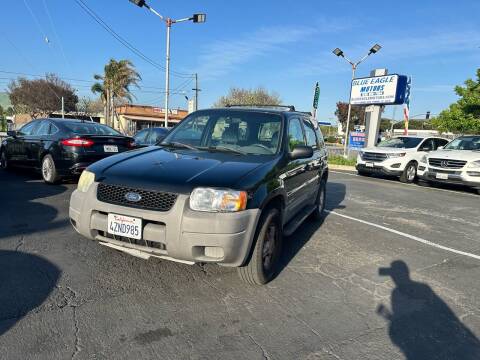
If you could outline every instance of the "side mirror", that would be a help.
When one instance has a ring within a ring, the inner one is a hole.
[[[17,136],[17,131],[12,130],[8,130],[10,131],[7,131],[7,136],[16,138]]]
[[[300,145],[296,145],[293,149],[289,154],[290,159],[292,160],[309,158],[313,156],[313,148],[310,146]]]
[[[437,147],[437,151],[438,150],[444,149],[444,146],[441,146]]]

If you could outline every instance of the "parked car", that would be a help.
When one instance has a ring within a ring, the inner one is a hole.
[[[170,129],[163,127],[153,127],[147,128],[141,130],[135,134],[134,139],[136,147],[142,147],[154,145],[163,140],[168,133]]]
[[[237,268],[241,279],[252,284],[263,284],[271,280],[277,269],[283,236],[292,234],[307,217],[321,218],[325,204],[325,191],[328,174],[326,149],[317,123],[304,113],[284,109],[278,110],[266,108],[223,108],[197,111],[189,115],[169,133],[160,145],[136,150],[102,160],[90,166],[82,173],[77,189],[71,194],[69,213],[73,226],[80,234],[105,246],[144,258],[155,257],[191,264],[198,263],[212,263]]]
[[[108,126],[88,121],[68,119],[38,119],[25,124],[19,131],[7,131],[8,137],[2,141],[0,149],[1,168],[6,169],[13,167],[22,167],[40,170],[44,181],[48,183],[55,183],[68,176],[79,174],[88,166],[96,161],[117,153],[132,149],[134,145],[133,139],[123,135]]]
[[[449,140],[441,138],[433,137],[398,136],[382,141],[376,146],[362,149],[358,154],[357,159],[356,168],[359,175],[368,175],[374,173],[396,176],[403,182],[410,183],[416,180],[418,163],[425,154],[447,144]]]
[[[424,182],[428,184],[432,182],[449,183],[460,184],[472,187],[480,194],[480,135],[475,136],[462,136],[455,139],[446,145],[443,149],[439,149],[423,156],[418,167],[418,175]]]

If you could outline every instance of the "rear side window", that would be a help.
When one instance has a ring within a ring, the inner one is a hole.
[[[89,122],[67,122],[63,124],[68,130],[76,134],[83,135],[98,135],[117,136],[121,134],[115,130],[107,126],[100,124]]]
[[[288,134],[289,144],[289,150],[292,151],[295,146],[300,145],[305,145],[305,140],[300,120],[297,118],[293,118],[295,119],[290,119],[289,124]]]
[[[315,131],[311,122],[307,120],[304,120],[304,126],[307,144],[307,145],[313,147],[311,148],[317,149],[318,147]]]
[[[42,136],[49,135],[50,133],[50,122],[46,121],[42,121],[38,129],[35,133],[35,135]]]

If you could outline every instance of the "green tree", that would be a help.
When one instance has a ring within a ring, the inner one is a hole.
[[[477,69],[476,74],[476,80],[469,79],[464,82],[464,86],[455,86],[455,92],[459,97],[458,101],[450,105],[449,109],[442,111],[439,116],[431,121],[432,125],[441,131],[449,131],[463,134],[468,133],[480,134],[480,69]]]
[[[268,91],[261,87],[257,87],[259,88],[253,89],[231,88],[226,96],[222,96],[214,103],[214,107],[223,107],[227,105],[281,105],[281,99],[277,93]]]
[[[138,87],[138,83],[141,81],[141,77],[135,69],[133,63],[128,60],[118,60],[112,59],[104,66],[104,74],[102,75],[95,74],[94,78],[101,81],[94,84],[91,89],[93,93],[99,94],[104,105],[105,118],[108,125],[113,125],[114,110],[115,104],[123,103],[132,101],[133,95],[130,88],[134,86]]]
[[[45,78],[31,80],[21,77],[11,82],[8,87],[10,100],[14,108],[15,112],[20,113],[22,112],[27,113],[33,118],[40,116],[48,116],[50,113],[61,110],[61,98],[64,97],[64,106],[66,111],[74,111],[78,102],[78,98],[72,86],[64,81],[54,74],[47,74]]]
[[[350,131],[354,129],[355,125],[365,125],[365,106],[358,106],[353,105],[351,108],[351,117],[349,125]],[[345,130],[347,121],[348,109],[348,102],[337,102],[337,108],[335,112],[335,116],[337,117],[338,121],[342,125],[342,129]]]

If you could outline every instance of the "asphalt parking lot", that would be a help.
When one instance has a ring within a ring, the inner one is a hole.
[[[75,184],[48,186],[32,175],[0,172],[0,357],[6,359],[365,359],[480,359],[480,195],[455,189],[432,189],[381,179],[359,177],[348,173],[332,172],[328,184],[328,210],[322,223],[307,222],[286,242],[281,271],[276,279],[264,287],[247,286],[238,279],[236,271],[211,265],[191,266],[158,260],[145,261],[114,251],[82,238],[73,231],[68,221],[68,201]]]

